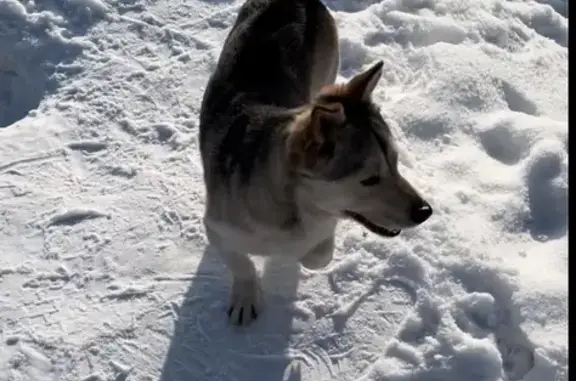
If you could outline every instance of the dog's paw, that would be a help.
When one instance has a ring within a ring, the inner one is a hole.
[[[302,266],[309,270],[318,270],[324,268],[331,262],[332,258],[332,254],[322,253],[323,254],[315,253],[309,253],[299,260]]]
[[[307,269],[312,270],[317,270],[325,267],[331,262],[333,258],[334,246],[334,241],[332,237],[324,241],[323,241],[300,259],[300,263]]]
[[[262,291],[258,282],[256,279],[250,280],[244,280],[234,279],[232,285],[228,315],[230,323],[235,325],[244,326],[248,325],[256,319],[261,311],[262,307]]]

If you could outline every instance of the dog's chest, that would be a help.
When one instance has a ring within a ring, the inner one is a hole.
[[[333,234],[336,225],[336,221],[324,221],[320,223],[310,224],[290,229],[273,228],[268,226],[263,225],[247,224],[250,226],[237,226],[223,222],[205,220],[206,227],[210,232],[211,240],[216,240],[218,245],[229,250],[263,256],[276,255],[299,257],[304,255],[321,242]]]

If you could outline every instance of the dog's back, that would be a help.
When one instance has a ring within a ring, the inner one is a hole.
[[[241,95],[243,103],[247,101],[285,107],[295,107],[309,100],[315,74],[328,78],[337,68],[330,67],[318,67],[321,61],[330,61],[331,57],[324,56],[323,60],[316,56],[322,54],[322,49],[333,50],[334,39],[332,26],[333,20],[325,6],[318,0],[248,0],[241,8],[234,25],[225,42],[215,71],[206,90],[204,102],[212,107],[223,102],[229,102]]]
[[[323,85],[334,82],[338,69],[338,56],[334,57],[338,43],[334,20],[320,0],[248,0],[241,8],[234,25],[225,42],[216,68],[207,85],[202,104],[200,118],[200,147],[205,164],[219,151],[227,136],[237,146],[255,134],[253,119],[258,116],[248,115],[247,107],[254,106],[261,113],[276,107],[284,109],[296,107],[305,104]],[[259,125],[256,129],[267,127]]]

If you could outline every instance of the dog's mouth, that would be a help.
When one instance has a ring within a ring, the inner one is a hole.
[[[376,224],[370,221],[365,217],[355,212],[349,211],[347,210],[343,212],[347,216],[353,219],[364,226],[372,232],[381,236],[388,237],[395,237],[401,233],[401,229],[389,229],[382,226]]]

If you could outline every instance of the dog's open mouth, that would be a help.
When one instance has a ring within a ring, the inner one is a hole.
[[[344,214],[353,219],[367,228],[367,229],[376,234],[387,237],[395,237],[401,233],[401,229],[388,229],[384,227],[371,222],[363,216],[357,213],[350,211],[345,210]]]

